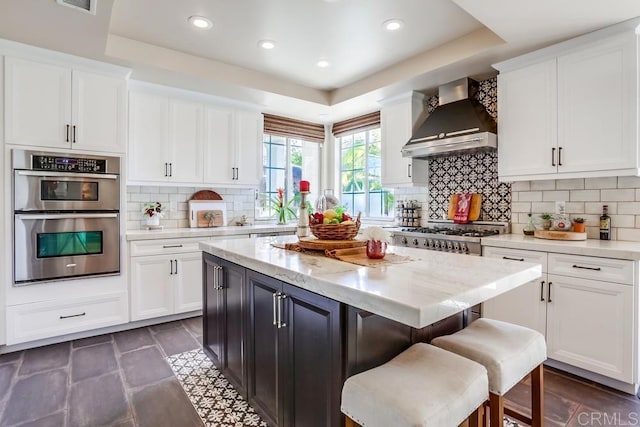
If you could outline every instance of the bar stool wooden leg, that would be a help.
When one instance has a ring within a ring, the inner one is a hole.
[[[358,427],[358,423],[357,425],[352,419],[347,416],[345,416],[345,427]]]
[[[532,427],[542,427],[544,420],[544,391],[543,365],[539,364],[531,373],[531,391],[532,395],[531,410]]]
[[[483,422],[484,416],[484,406],[481,406],[475,410],[471,415],[468,420],[469,420],[469,427],[482,427],[484,426]]]
[[[504,397],[493,393],[489,393],[490,409],[489,408],[490,422],[490,427],[499,427],[503,425],[504,411]]]

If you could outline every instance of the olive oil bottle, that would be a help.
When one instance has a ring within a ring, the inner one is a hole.
[[[600,218],[600,240],[611,240],[611,219],[608,213],[608,205],[603,205],[603,212]]]

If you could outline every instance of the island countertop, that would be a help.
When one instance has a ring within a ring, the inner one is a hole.
[[[540,277],[542,265],[529,263],[391,246],[387,251],[412,258],[410,262],[372,267],[365,267],[321,256],[310,255],[273,247],[271,243],[296,242],[296,236],[201,242],[200,247],[205,252],[287,283],[416,328],[422,328]]]

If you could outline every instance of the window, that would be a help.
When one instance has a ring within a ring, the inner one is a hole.
[[[394,197],[393,192],[382,188],[381,179],[381,130],[379,126],[365,130],[359,129],[351,133],[343,134],[336,139],[340,154],[340,176],[341,194],[340,198],[345,207],[355,215],[359,212],[364,216],[371,218],[385,218],[392,219],[394,214]]]
[[[285,188],[285,202],[292,200],[292,209],[297,212],[298,202],[299,181],[303,178],[313,184],[320,185],[320,153],[321,145],[315,142],[309,142],[304,140],[272,135],[265,133],[263,141],[263,178],[261,182],[256,210],[256,219],[271,219],[275,217],[270,201],[277,196],[277,188]],[[312,196],[317,193],[320,189],[311,188]],[[307,199],[312,203],[312,199]]]

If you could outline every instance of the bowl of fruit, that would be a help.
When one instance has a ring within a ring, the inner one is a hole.
[[[351,240],[356,236],[360,227],[360,212],[357,216],[355,220],[339,206],[333,209],[328,209],[323,212],[315,212],[309,216],[309,224],[312,234],[317,238],[321,240]]]

